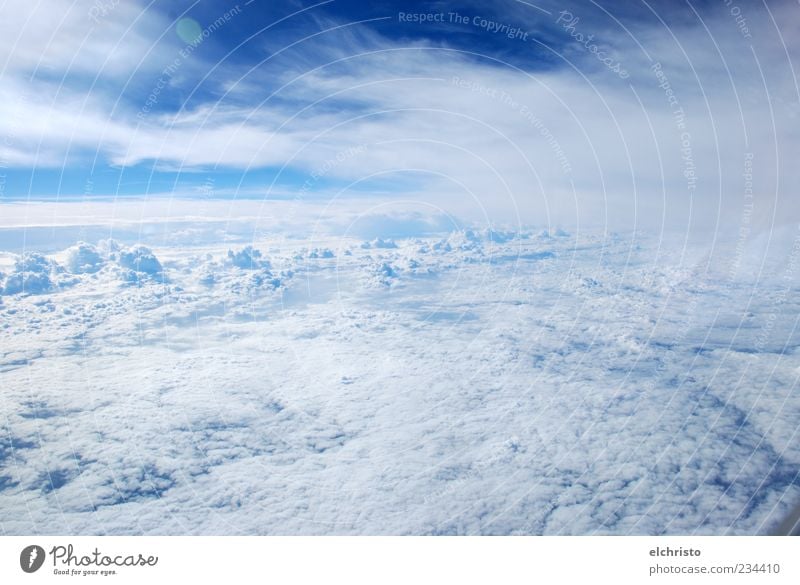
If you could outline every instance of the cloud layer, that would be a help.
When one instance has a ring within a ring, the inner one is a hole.
[[[20,274],[48,275],[51,287],[0,296],[5,431],[2,438],[0,485],[3,533],[160,534],[750,534],[768,531],[798,498],[797,307],[782,273],[758,280],[756,267],[743,255],[738,272],[711,271],[700,250],[690,253],[699,263],[677,262],[678,252],[655,238],[534,230],[510,231],[466,228],[450,232],[371,240],[326,235],[292,241],[280,236],[227,246],[211,243],[145,248],[140,245],[77,243],[61,253],[6,257],[5,289]]]

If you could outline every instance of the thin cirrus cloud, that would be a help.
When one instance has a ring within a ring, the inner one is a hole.
[[[7,136],[4,159],[10,166],[55,168],[95,161],[135,172],[216,170],[242,175],[267,167],[280,171],[277,181],[302,186],[296,175],[338,181],[343,192],[376,178],[398,179],[398,194],[462,208],[461,212],[503,221],[600,223],[614,227],[660,227],[735,230],[742,207],[745,164],[752,164],[757,220],[764,227],[800,216],[789,190],[799,177],[789,163],[797,148],[797,86],[791,59],[797,52],[797,20],[790,6],[752,7],[748,14],[752,37],[746,40],[729,14],[722,10],[664,15],[643,9],[616,22],[599,10],[571,9],[579,19],[572,29],[559,22],[556,8],[550,14],[510,5],[505,18],[534,33],[528,41],[516,40],[511,56],[468,51],[429,26],[427,38],[404,38],[325,15],[323,6],[303,13],[316,15],[304,30],[232,41],[223,34],[211,35],[206,43],[219,45],[215,55],[197,50],[179,63],[152,109],[143,108],[155,84],[183,46],[171,29],[175,18],[133,4],[117,5],[101,23],[88,27],[91,3],[76,3],[59,21],[44,3],[31,10],[20,5],[21,32],[3,31],[0,54],[5,56],[0,132]],[[576,34],[595,34],[592,42],[619,62],[629,74],[625,79],[606,68]],[[244,44],[262,48],[261,59],[238,59]],[[532,59],[529,68],[520,63],[526,52],[547,56],[548,68]],[[674,93],[673,104],[662,86],[666,79]],[[659,63],[666,77],[657,78],[653,64]],[[414,176],[412,191],[404,191],[408,176]]]

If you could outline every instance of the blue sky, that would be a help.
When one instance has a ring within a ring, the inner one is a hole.
[[[10,2],[2,32],[3,94],[0,196],[4,199],[144,196],[285,198],[289,197],[394,196],[423,199],[450,208],[468,199],[471,215],[495,215],[506,220],[584,222],[592,219],[632,226],[647,219],[654,225],[699,223],[716,226],[741,212],[744,160],[752,154],[765,217],[793,217],[795,205],[782,192],[797,179],[789,162],[797,150],[798,89],[794,67],[799,26],[797,5],[788,1],[738,7],[735,3],[553,2],[293,2],[76,2],[67,9],[53,0],[38,3]],[[433,15],[430,22],[416,22],[400,13]],[[192,44],[191,34],[205,31],[201,41]],[[656,76],[653,64],[660,63],[665,77]],[[675,120],[678,106],[686,120]]]

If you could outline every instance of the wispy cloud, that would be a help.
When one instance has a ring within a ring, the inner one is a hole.
[[[743,202],[745,158],[751,158],[761,220],[768,226],[776,210],[783,221],[800,217],[788,190],[799,178],[789,161],[798,150],[797,87],[790,58],[797,54],[797,21],[790,6],[750,9],[750,38],[746,40],[731,15],[719,10],[701,20],[686,14],[664,16],[641,9],[646,18],[614,22],[612,17],[573,8],[568,18],[553,8],[550,15],[518,6],[505,19],[536,34],[518,44],[513,60],[471,53],[441,40],[391,38],[373,31],[370,25],[337,20],[313,10],[315,26],[286,41],[283,36],[250,41],[265,43],[262,62],[238,62],[234,53],[215,63],[196,53],[181,62],[182,79],[169,75],[169,84],[186,84],[176,95],[191,96],[191,101],[164,102],[142,115],[148,92],[180,49],[168,18],[132,4],[117,5],[100,24],[92,25],[88,2],[56,19],[45,5],[33,11],[21,8],[22,34],[4,34],[2,52],[12,64],[4,74],[0,131],[10,137],[5,157],[9,164],[57,167],[97,158],[127,168],[146,163],[168,170],[285,168],[311,176],[323,165],[327,176],[346,185],[378,177],[415,177],[415,195],[449,204],[457,200],[465,215],[583,224],[601,222],[614,227],[715,227],[737,230]],[[622,79],[595,55],[601,49],[630,74]],[[558,67],[519,67],[520,55],[527,51],[537,65],[546,57]],[[356,157],[341,154],[359,148]]]

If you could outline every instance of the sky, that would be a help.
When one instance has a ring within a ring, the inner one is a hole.
[[[235,534],[750,534],[767,532],[798,498],[800,205],[797,197],[800,95],[795,68],[800,40],[798,2],[492,1],[433,2],[240,0],[236,2],[104,0],[6,0],[0,17],[0,348],[3,400],[0,427],[0,533]]]
[[[264,1],[217,2],[7,1],[4,11],[17,16],[0,22],[0,201],[148,197],[322,200],[367,199],[421,202],[471,221],[510,224],[602,225],[617,229],[653,229],[736,234],[744,220],[764,230],[800,220],[795,190],[800,102],[795,66],[800,36],[798,3],[672,2],[444,2]]]

